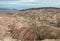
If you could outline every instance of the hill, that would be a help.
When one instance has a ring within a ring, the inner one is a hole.
[[[38,8],[34,8],[24,9],[21,11],[28,10],[34,10],[45,9],[60,9],[60,8],[54,7],[42,7]]]
[[[11,41],[14,39],[17,39],[20,40],[21,39],[25,41],[25,40],[30,40],[31,41],[31,40],[37,40],[38,39],[38,40],[42,40],[42,39],[60,39],[60,8],[55,8],[55,7],[32,8],[32,9],[26,9],[26,10],[18,10],[18,11],[2,11],[0,12],[0,39],[2,39],[2,40],[6,40],[8,36]],[[24,40],[24,39],[26,39]],[[15,41],[16,41],[16,40]]]

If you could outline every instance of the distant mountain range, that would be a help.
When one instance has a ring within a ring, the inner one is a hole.
[[[5,8],[0,8],[0,10],[9,10],[11,9]]]
[[[30,10],[41,9],[60,9],[60,8],[54,7],[41,7],[39,8],[33,8],[21,9],[24,10]],[[0,10],[17,10],[19,9],[14,9],[4,8],[0,8]]]
[[[14,9],[4,8],[0,8],[0,10],[16,10],[18,9]]]
[[[39,8],[34,8],[24,9],[21,11],[28,10],[33,10],[44,9],[60,9],[60,8],[56,7],[39,7],[41,8],[37,7]]]

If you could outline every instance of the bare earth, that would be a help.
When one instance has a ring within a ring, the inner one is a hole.
[[[50,39],[60,39],[60,9],[56,8],[44,8],[40,9],[42,8],[36,9],[38,8],[34,9],[23,10],[17,11],[0,11],[0,40],[3,41],[41,41],[39,40],[45,41],[51,41]],[[57,41],[58,40],[53,40],[53,41]],[[43,39],[44,39],[45,40],[43,40]],[[59,41],[60,41],[60,40],[59,40]]]

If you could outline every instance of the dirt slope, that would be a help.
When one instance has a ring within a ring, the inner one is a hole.
[[[47,38],[47,39],[60,39],[60,9],[59,8],[42,8],[42,9],[41,8],[38,8],[38,9],[36,8],[36,9],[20,10],[20,11],[0,11],[0,40],[4,40],[5,41],[6,39],[4,38],[9,37],[13,39],[18,39],[19,41],[20,37],[24,39],[27,40],[27,39],[31,39],[32,38],[32,39],[37,39],[38,38],[38,39],[46,39]],[[19,34],[19,37],[18,38],[16,34]],[[23,30],[21,31],[22,28],[27,28],[22,30]],[[16,34],[11,34],[13,33],[16,32]],[[26,35],[23,37],[23,34]],[[31,32],[31,30],[34,30]],[[34,36],[33,38],[31,37]],[[20,33],[20,31],[22,32]],[[14,37],[14,35],[16,36]],[[37,37],[35,38],[35,36]],[[29,29],[29,32],[28,29]],[[19,30],[19,31],[16,31]],[[16,29],[14,30],[14,29]],[[32,33],[32,32],[34,32]],[[27,30],[26,29],[27,29]],[[28,31],[28,32],[27,31]],[[19,33],[18,33],[19,32]],[[25,34],[24,33],[25,33]],[[32,36],[31,36],[32,35]],[[14,37],[14,38],[13,37]],[[5,40],[4,40],[5,39]],[[11,40],[11,39],[10,39]]]

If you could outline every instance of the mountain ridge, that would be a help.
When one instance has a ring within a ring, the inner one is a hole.
[[[21,11],[30,10],[34,10],[45,9],[60,9],[60,8],[56,7],[40,7],[36,8],[30,8],[21,10]]]
[[[38,9],[36,10],[41,9],[60,9],[60,8],[56,7],[40,7],[36,8],[31,8],[23,9],[20,11],[31,10],[35,10]],[[17,10],[19,9],[14,9],[4,8],[0,8],[0,10]]]

